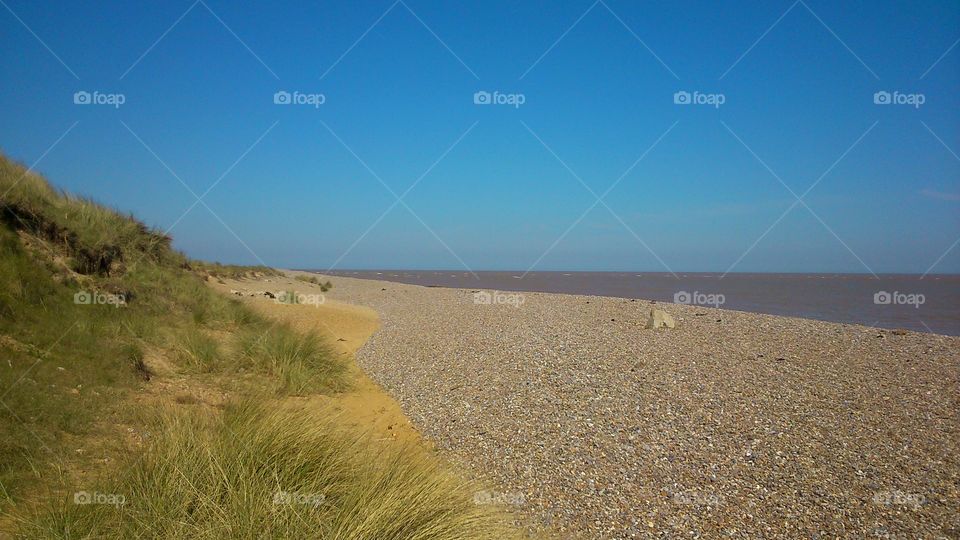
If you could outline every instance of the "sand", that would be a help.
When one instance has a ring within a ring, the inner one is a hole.
[[[431,452],[432,444],[418,433],[394,399],[360,369],[354,360],[354,354],[380,326],[377,313],[369,307],[328,300],[321,304],[301,305],[284,304],[254,293],[261,291],[296,291],[306,294],[321,294],[318,286],[284,277],[273,277],[259,280],[226,280],[222,283],[209,282],[215,289],[240,299],[260,313],[273,319],[290,323],[300,331],[318,333],[341,358],[349,370],[348,378],[351,387],[348,391],[329,396],[312,396],[308,398],[290,398],[294,401],[310,400],[318,407],[328,408],[332,414],[337,414],[344,424],[373,434],[374,440],[399,442]],[[243,296],[234,295],[231,291],[244,292]]]
[[[396,399],[415,427],[449,460],[495,488],[481,502],[498,502],[512,508],[530,527],[554,531],[567,538],[957,538],[960,534],[960,467],[957,450],[960,434],[960,338],[637,300],[535,293],[478,304],[470,290],[434,288],[331,276],[334,286],[325,300],[369,307],[377,312],[381,326],[356,353],[359,366]],[[663,308],[678,320],[673,330],[645,330],[650,308]]]

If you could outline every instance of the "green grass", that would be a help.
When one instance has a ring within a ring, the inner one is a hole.
[[[262,265],[256,266],[225,265],[217,262],[211,263],[200,261],[191,261],[190,267],[200,273],[218,278],[243,279],[267,276],[276,276],[281,274],[276,270]]]
[[[0,155],[0,337],[0,400],[6,406],[0,406],[0,515],[34,495],[58,486],[66,457],[75,456],[76,440],[88,436],[98,424],[123,423],[130,413],[122,404],[150,377],[142,352],[146,347],[163,348],[170,333],[199,332],[201,328],[227,329],[262,322],[234,301],[213,293],[187,266],[187,259],[170,248],[169,239],[128,217],[86,200],[56,192],[46,181]],[[77,304],[76,294],[125,296],[127,302],[121,306],[95,303]]]
[[[196,328],[190,328],[174,336],[173,348],[178,365],[182,366],[192,371],[203,373],[212,372],[221,366],[222,358],[217,340]]]
[[[345,387],[345,367],[316,336],[264,319],[236,300],[213,292],[204,282],[209,276],[242,278],[276,274],[273,269],[192,262],[171,248],[169,237],[111,209],[55,190],[41,177],[0,155],[0,430],[0,536],[79,538],[96,537],[224,538],[278,536],[341,538],[481,538],[499,536],[496,516],[467,503],[463,484],[421,453],[398,448],[380,455],[378,444],[304,412],[287,414],[282,396],[337,392]],[[237,405],[222,413],[197,405],[172,405],[162,422],[150,421],[152,408],[136,397],[171,374],[151,372],[149,355],[160,355],[171,362],[175,377],[238,394],[266,388],[262,406]],[[120,507],[73,504],[73,492],[95,489],[103,493],[125,493],[127,503]],[[327,505],[274,505],[271,498],[278,489],[324,493]],[[125,304],[77,303],[74,296],[82,292],[95,298],[125,297]],[[126,439],[128,433],[138,433],[149,447],[134,449]]]
[[[309,393],[342,390],[345,386],[344,380],[345,366],[334,358],[330,351],[314,333],[299,333],[283,322],[265,326],[259,324],[246,329],[238,335],[238,357],[237,366],[252,372],[269,375],[279,382],[276,389],[283,394],[301,395]]]
[[[437,466],[436,461],[402,447],[378,444],[354,433],[344,431],[333,421],[305,408],[282,410],[248,402],[230,408],[215,419],[199,413],[167,415],[154,445],[120,480],[87,487],[86,492],[101,494],[100,500],[124,504],[74,504],[74,494],[67,494],[66,501],[41,508],[26,520],[21,530],[26,538],[108,537],[113,538],[316,538],[352,540],[483,539],[511,538],[497,515],[473,503],[471,486]]]

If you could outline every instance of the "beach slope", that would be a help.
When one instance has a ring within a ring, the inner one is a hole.
[[[521,302],[475,303],[474,290],[423,287],[333,276],[335,285],[326,298],[370,307],[379,312],[381,327],[356,354],[361,367],[396,398],[418,429],[449,457],[498,489],[489,500],[511,505],[534,523],[569,534],[595,538],[696,537],[806,537],[957,538],[960,471],[957,448],[960,437],[960,338],[697,307],[613,298],[525,293]],[[650,308],[664,308],[678,320],[677,329],[644,329]]]

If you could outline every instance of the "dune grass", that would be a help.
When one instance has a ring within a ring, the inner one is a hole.
[[[333,360],[333,356],[327,346],[323,344],[317,335],[310,333],[300,333],[285,323],[276,323],[265,329],[261,326],[252,327],[244,330],[238,337],[239,355],[237,365],[242,368],[272,376],[279,381],[278,391],[285,394],[302,395],[308,393],[342,390],[344,386],[345,365]]]
[[[333,288],[333,284],[328,280],[326,282],[322,282],[318,277],[314,276],[307,276],[300,274],[294,276],[297,280],[321,286],[321,292],[326,292]]]
[[[178,334],[173,345],[176,360],[179,365],[189,370],[202,373],[212,372],[220,366],[222,358],[218,341],[197,328],[191,328]]]
[[[213,293],[190,269],[187,259],[170,248],[170,239],[132,219],[87,200],[65,195],[52,188],[45,180],[0,155],[0,352],[5,360],[0,365],[0,507],[0,515],[61,482],[63,469],[71,467],[78,441],[92,433],[98,424],[125,422],[130,410],[123,404],[151,375],[142,351],[168,347],[165,335],[200,331],[205,328],[230,329],[260,321],[238,302]],[[106,300],[124,298],[123,304]]]
[[[73,504],[73,500],[44,507],[23,524],[22,533],[28,538],[89,537],[218,538],[304,538],[393,540],[487,538],[511,538],[498,516],[472,503],[469,485],[442,469],[430,458],[404,447],[380,446],[337,425],[335,421],[306,409],[269,407],[250,401],[231,407],[219,417],[177,413],[165,415],[156,444],[119,480],[90,487],[82,496],[101,503]]]
[[[264,277],[265,276],[276,276],[281,274],[276,270],[262,265],[254,266],[247,266],[223,264],[217,262],[211,263],[200,261],[192,261],[190,266],[197,272],[217,278],[243,279]]]
[[[56,191],[41,177],[0,155],[0,351],[5,359],[0,368],[0,535],[39,538],[251,538],[274,537],[327,538],[486,538],[510,536],[494,511],[471,503],[468,484],[451,475],[428,454],[413,448],[385,447],[329,418],[292,408],[289,396],[336,392],[346,387],[346,367],[316,335],[299,333],[290,326],[263,318],[236,300],[215,293],[203,282],[212,277],[260,277],[276,273],[273,269],[192,262],[171,248],[169,237],[109,208]],[[238,403],[222,411],[182,393],[153,405],[135,397],[171,375],[178,385],[216,385],[218,393],[230,393]],[[84,504],[83,494],[123,495],[123,504]],[[168,359],[173,373],[153,373],[145,352]],[[145,446],[131,446],[127,434],[140,433]]]
[[[473,486],[442,467],[432,456],[412,447],[384,445],[345,427],[323,410],[278,405],[265,396],[231,406],[220,415],[201,409],[167,410],[154,429],[153,442],[140,454],[117,464],[115,472],[91,483],[78,484],[16,516],[17,535],[23,538],[259,538],[418,539],[519,538],[494,509],[473,503]]]

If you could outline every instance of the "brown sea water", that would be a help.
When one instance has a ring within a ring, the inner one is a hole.
[[[866,325],[960,336],[960,275],[882,275],[878,277],[860,274],[749,274],[680,273],[675,276],[668,273],[602,272],[520,272],[486,271],[474,273],[459,271],[338,270],[334,271],[317,270],[325,274],[399,282],[425,286],[592,295],[686,303],[744,311]]]

